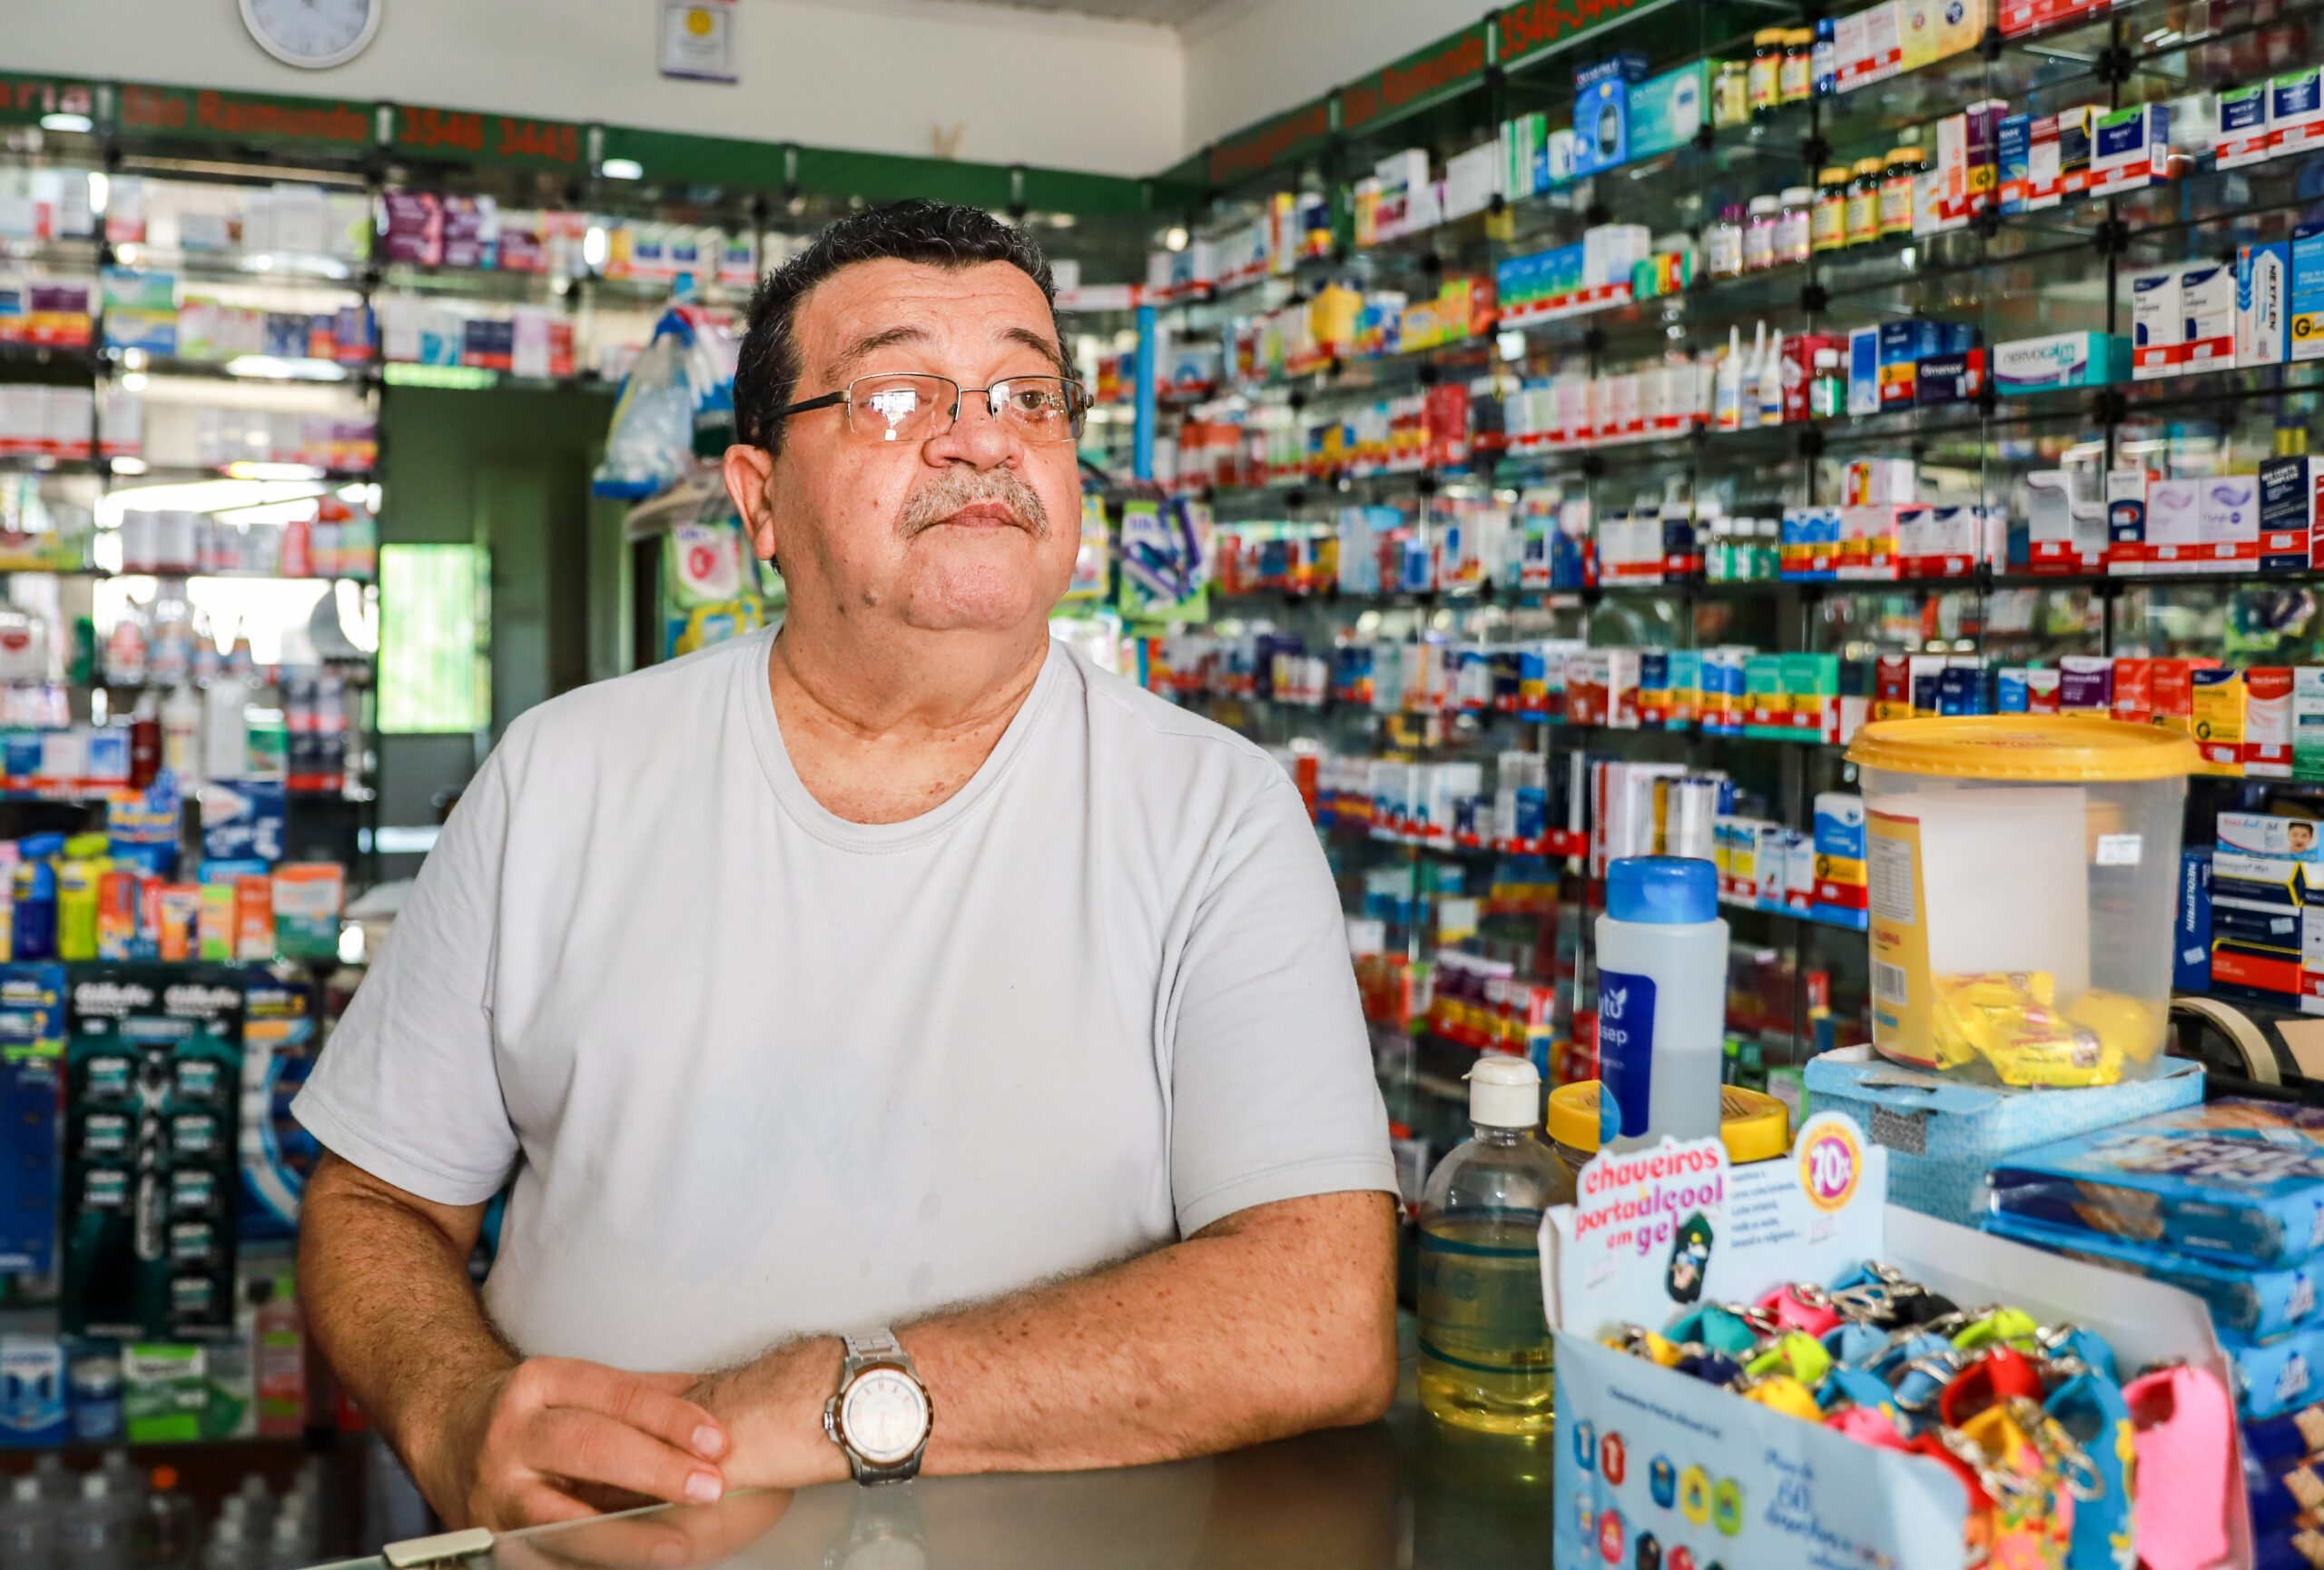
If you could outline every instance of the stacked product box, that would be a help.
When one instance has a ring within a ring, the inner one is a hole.
[[[2314,1405],[2324,1373],[2324,1322],[2317,1288],[2324,1263],[2324,1111],[2287,1103],[2230,1099],[2159,1114],[2009,1155],[1990,1170],[1984,1228],[2003,1236],[2101,1266],[2167,1282],[2204,1299],[2235,1377],[2237,1412],[2260,1564],[2299,1563],[2270,1549],[2305,1528],[2308,1503],[2324,1496],[2324,1412]]]
[[[2324,884],[2324,847],[2319,846],[2319,825],[2313,822],[2256,813],[2220,813],[2210,865],[2208,897],[2208,978],[2211,991],[2231,996],[2243,996],[2308,1012],[2324,1012],[2324,904],[2313,900],[2317,884]]]

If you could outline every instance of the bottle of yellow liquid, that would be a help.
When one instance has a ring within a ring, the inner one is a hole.
[[[1538,1071],[1528,1060],[1487,1055],[1468,1074],[1472,1136],[1449,1153],[1428,1180],[1420,1210],[1418,1392],[1433,1416],[1463,1427],[1499,1434],[1533,1435],[1550,1432],[1553,1422],[1553,1342],[1544,1317],[1538,1234],[1543,1210],[1574,1201],[1573,1180],[1539,1136],[1541,1090]]]

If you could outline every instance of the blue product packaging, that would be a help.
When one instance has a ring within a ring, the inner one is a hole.
[[[1577,71],[1575,77],[1576,93],[1605,82],[1615,81],[1632,85],[1642,84],[1647,81],[1648,59],[1644,54],[1637,51],[1620,51]]]
[[[1628,97],[1628,135],[1630,154],[1634,158],[1645,158],[1688,144],[1707,122],[1705,109],[1709,89],[1709,64],[1700,62],[1647,80],[1632,87]]]
[[[13,730],[0,739],[0,769],[7,777],[23,779],[38,775],[42,746],[42,734],[35,730]]]
[[[1924,356],[1915,363],[1914,400],[1916,406],[1925,407],[1958,402],[1974,396],[1968,351]]]
[[[1981,334],[1978,326],[1974,322],[1942,321],[1933,324],[1938,337],[1940,352],[1950,355],[1962,355],[1980,346]]]
[[[2288,358],[2293,361],[2324,360],[2324,223],[2308,222],[2294,227],[2290,243],[2290,299]]]
[[[63,1008],[64,972],[61,963],[0,963],[0,1126],[7,1131],[0,1144],[15,1159],[0,1163],[0,1275],[47,1276],[54,1268],[61,1172],[59,1122],[65,1027]]]
[[[282,859],[286,804],[284,785],[279,780],[212,781],[202,792],[202,845],[206,860],[249,859],[271,864]]]
[[[2234,1371],[2238,1415],[2248,1423],[2270,1419],[2299,1407],[2319,1387],[2319,1373],[2324,1371],[2324,1327],[2311,1327],[2268,1342],[2260,1342],[2221,1328],[2217,1337]]]
[[[2000,1215],[1984,1219],[1984,1230],[2091,1263],[2165,1282],[2205,1299],[2217,1327],[2260,1341],[2305,1327],[2315,1318],[2319,1299],[2315,1270],[2311,1265],[2263,1269],[2227,1266],[2141,1241],[2078,1229],[2057,1228]]]
[[[28,1334],[0,1334],[0,1446],[17,1447],[51,1447],[64,1444],[68,1437],[65,1362],[63,1343],[54,1336]]]
[[[2300,1263],[2324,1248],[2324,1108],[2230,1099],[2161,1114],[2014,1154],[1988,1174],[1990,1212],[2054,1227],[2132,1237],[2223,1263],[2277,1269]]]
[[[2027,712],[2027,680],[2024,667],[2004,667],[1996,672],[1996,712],[2002,714],[2022,714]]]
[[[2211,888],[2212,848],[2207,846],[2182,848],[2180,882],[2174,918],[2173,988],[2202,992],[2210,988],[2213,913]]]
[[[2033,115],[2021,114],[2004,116],[1998,123],[1996,147],[1998,210],[2003,215],[2024,212],[2030,173],[2031,130]]]
[[[1577,177],[1621,165],[1629,159],[1628,123],[1628,84],[1619,77],[1594,83],[1579,93],[1574,110],[1575,152],[1574,173]]]
[[[1853,330],[1849,334],[1847,356],[1848,382],[1846,397],[1846,411],[1851,415],[1878,413],[1880,403],[1878,374],[1879,361],[1879,331],[1876,326]]]

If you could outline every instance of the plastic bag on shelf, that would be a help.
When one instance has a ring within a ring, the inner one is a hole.
[[[684,475],[703,443],[722,451],[733,430],[733,388],[737,350],[732,336],[715,317],[699,307],[680,305],[666,311],[625,380],[609,430],[606,455],[594,477],[593,489],[600,496],[636,500],[658,494]]]

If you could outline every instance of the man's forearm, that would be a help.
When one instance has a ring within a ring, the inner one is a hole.
[[[365,1175],[341,1162],[320,1171],[304,1201],[299,1269],[302,1300],[312,1333],[333,1369],[371,1421],[419,1473],[435,1449],[436,1431],[462,1401],[504,1375],[519,1360],[487,1320],[469,1281],[461,1240],[406,1205],[375,1191]],[[447,1508],[428,1476],[417,1477],[439,1511]]]
[[[1384,1408],[1394,1387],[1393,1213],[1386,1195],[1344,1192],[1258,1208],[1187,1240],[1100,1272],[900,1328],[931,1396],[936,1416],[924,1470],[944,1474],[1131,1465],[1216,1451],[1329,1425],[1368,1420]],[[844,1458],[820,1435],[820,1407],[835,1387],[842,1354],[835,1339],[796,1343],[705,1387],[706,1403],[734,1427],[737,1448],[727,1471],[731,1482],[790,1486],[845,1476]]]

